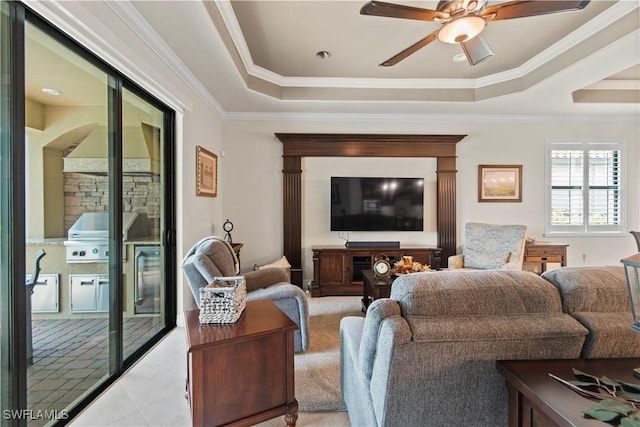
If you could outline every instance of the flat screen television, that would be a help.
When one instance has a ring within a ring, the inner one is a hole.
[[[423,231],[424,193],[424,178],[405,178],[345,177],[331,177],[331,231]]]

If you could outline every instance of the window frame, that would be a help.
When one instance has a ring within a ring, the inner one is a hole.
[[[627,179],[626,168],[626,161],[627,153],[625,141],[615,140],[603,140],[599,141],[587,140],[564,141],[558,140],[550,140],[545,143],[545,236],[554,237],[588,237],[619,236],[626,235],[626,202],[627,198],[626,183]],[[551,225],[552,187],[551,177],[552,169],[552,151],[558,150],[583,150],[585,163],[582,185],[582,190],[584,195],[585,219],[584,223],[580,225]],[[619,151],[618,172],[618,193],[619,219],[618,224],[608,225],[589,225],[588,221],[589,213],[589,189],[593,187],[588,181],[589,173],[589,151]]]

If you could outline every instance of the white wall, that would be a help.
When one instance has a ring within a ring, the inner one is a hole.
[[[638,123],[587,123],[575,119],[542,123],[527,121],[515,122],[457,122],[453,119],[438,123],[366,121],[359,122],[245,121],[227,121],[223,122],[224,160],[224,194],[223,217],[228,217],[237,225],[233,240],[245,243],[242,253],[243,270],[257,263],[267,262],[282,256],[282,145],[275,136],[275,132],[459,134],[467,135],[457,146],[457,194],[458,247],[463,245],[463,228],[466,221],[478,221],[494,223],[522,223],[528,225],[530,235],[542,240],[568,242],[568,266],[618,264],[620,259],[638,251],[630,234],[619,237],[597,238],[544,238],[544,147],[546,141],[555,139],[622,140],[627,142],[627,214],[629,230],[640,229],[640,191],[637,184],[640,180],[639,168],[640,160]],[[332,175],[348,174],[373,176],[385,168],[385,175],[411,176],[415,175],[429,177],[436,168],[429,159],[304,158],[303,165],[303,261],[305,283],[312,279],[311,245],[344,244],[338,233],[329,231],[328,210],[329,187],[328,178]],[[521,203],[478,203],[477,198],[477,176],[479,164],[521,164],[523,168],[523,199]],[[410,232],[396,233],[351,233],[350,240],[400,240],[402,244],[417,243],[435,246],[436,240],[428,218],[424,235]]]

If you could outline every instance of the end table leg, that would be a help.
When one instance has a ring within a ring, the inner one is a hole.
[[[297,411],[293,413],[289,413],[285,414],[284,419],[286,423],[287,427],[295,427],[297,421],[298,415]]]

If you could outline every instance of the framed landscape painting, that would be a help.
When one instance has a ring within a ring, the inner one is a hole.
[[[211,152],[205,149],[200,146],[196,146],[196,196],[217,197],[217,156]]]
[[[478,202],[522,202],[522,165],[479,165],[478,170]]]

